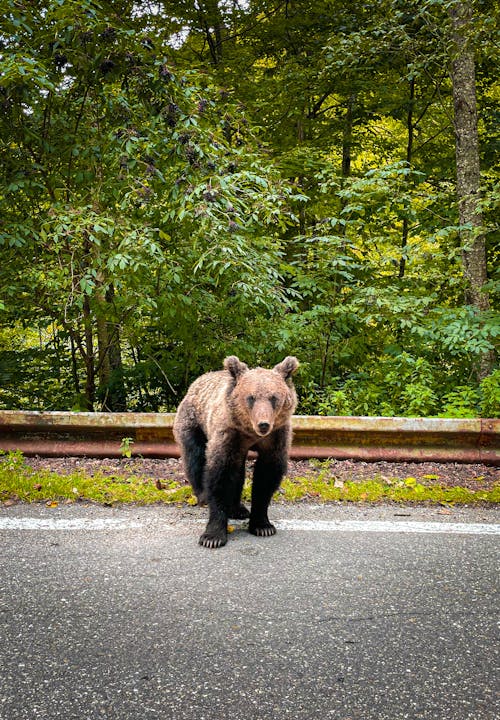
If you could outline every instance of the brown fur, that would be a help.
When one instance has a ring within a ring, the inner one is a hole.
[[[278,486],[286,469],[288,450],[291,439],[291,416],[296,406],[297,399],[291,378],[298,366],[296,358],[288,357],[271,370],[262,368],[250,369],[235,356],[229,356],[224,362],[224,370],[205,374],[193,382],[179,407],[174,425],[174,434],[181,447],[186,473],[200,502],[208,500],[210,515],[207,529],[200,539],[200,544],[210,547],[218,547],[226,543],[227,516],[246,517],[249,512],[239,503],[244,477],[244,463],[250,447],[258,452],[258,459],[255,465],[249,531],[260,536],[274,534],[275,530],[267,518],[267,509],[271,496]]]

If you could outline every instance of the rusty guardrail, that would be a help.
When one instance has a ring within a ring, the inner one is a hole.
[[[325,458],[398,461],[479,462],[500,466],[500,419],[462,419],[293,416],[294,437],[291,452],[293,458]],[[129,447],[133,456],[154,457],[176,457],[180,454],[172,433],[174,414],[140,413],[92,413],[13,411],[0,411],[0,451],[21,450],[25,455],[62,456],[120,457],[123,438],[129,438]]]

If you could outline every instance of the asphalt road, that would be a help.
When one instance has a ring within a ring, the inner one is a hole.
[[[463,510],[447,515],[438,510],[343,507],[273,506],[272,516],[280,522],[277,536],[258,539],[237,527],[225,549],[207,550],[196,545],[205,511],[195,509],[14,506],[0,511],[0,720],[154,720],[258,720],[373,719],[492,720],[500,717],[498,691],[498,548],[498,514],[491,510]]]

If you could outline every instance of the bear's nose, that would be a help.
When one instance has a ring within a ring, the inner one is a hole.
[[[260,432],[263,434],[267,433],[269,431],[270,425],[268,422],[259,422],[258,425],[259,432]]]

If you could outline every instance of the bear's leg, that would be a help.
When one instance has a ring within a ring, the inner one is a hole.
[[[270,536],[276,534],[276,527],[269,521],[268,514],[268,509],[272,496],[279,486],[286,469],[286,463],[283,463],[278,460],[270,460],[260,457],[256,460],[254,471],[252,486],[252,501],[248,531],[256,536]]]
[[[234,493],[232,505],[229,513],[229,517],[235,519],[248,519],[250,515],[249,511],[241,502],[241,496],[245,479],[245,458],[242,463],[234,485]]]
[[[241,470],[243,461],[240,451],[229,438],[224,445],[214,443],[213,448],[207,447],[207,458],[203,483],[207,492],[207,498],[209,509],[209,517],[205,532],[199,537],[199,544],[208,548],[219,548],[227,543],[227,528],[228,518],[234,506],[235,494],[241,483]]]
[[[258,450],[259,454],[254,467],[252,487],[252,503],[248,531],[255,535],[264,537],[276,534],[276,527],[268,520],[268,508],[272,497],[279,486],[287,468],[287,453],[288,447],[286,430],[284,429],[275,436],[275,444],[271,447],[265,447]]]
[[[200,428],[196,426],[187,429],[183,432],[180,439],[185,471],[189,481],[197,498],[199,504],[206,504],[206,493],[203,484],[203,477],[206,459],[206,436]]]

